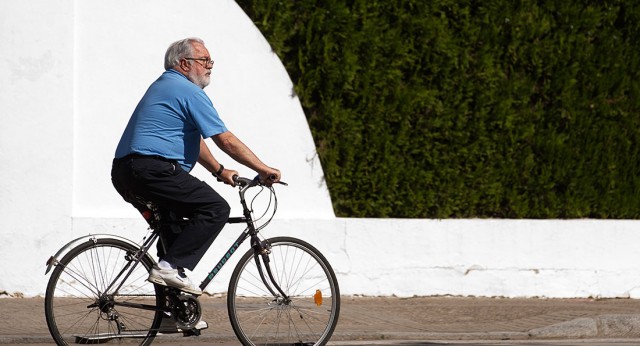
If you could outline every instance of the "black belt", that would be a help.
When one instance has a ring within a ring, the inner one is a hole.
[[[153,159],[168,162],[173,164],[177,163],[177,160],[173,159],[168,159],[164,157],[157,155],[145,155],[134,153],[125,156],[116,160],[137,159]]]

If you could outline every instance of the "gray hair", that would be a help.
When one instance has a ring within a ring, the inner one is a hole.
[[[199,43],[204,45],[203,39],[192,37],[193,38],[188,38],[177,41],[171,44],[167,50],[165,55],[164,66],[166,71],[174,67],[180,63],[180,60],[186,57],[190,57],[193,53],[192,43]]]

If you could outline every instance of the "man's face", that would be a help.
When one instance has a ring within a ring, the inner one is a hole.
[[[206,61],[202,60],[189,60],[190,64],[190,69],[186,73],[187,78],[192,82],[200,87],[204,89],[210,82],[210,77],[213,64],[208,63],[211,59],[210,55],[207,49],[202,44],[198,43],[192,43],[193,51],[193,56],[190,58],[201,59],[206,59]]]

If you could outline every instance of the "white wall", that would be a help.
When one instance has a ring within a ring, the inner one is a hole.
[[[20,2],[1,0],[0,5],[0,159],[3,167],[0,171],[0,290],[34,293],[43,292],[44,282],[41,272],[46,256],[62,239],[67,238],[71,227],[73,171],[74,101],[73,97],[74,57],[74,1],[66,0],[51,2],[45,0]]]
[[[317,246],[332,261],[344,294],[391,295],[407,296],[440,294],[489,296],[604,297],[638,297],[638,261],[636,221],[428,220],[376,220],[335,218],[308,127],[298,99],[292,96],[292,85],[280,61],[252,23],[232,0],[191,0],[186,7],[167,0],[107,1],[87,0],[0,0],[0,162],[4,163],[0,173],[0,291],[43,295],[48,277],[44,276],[45,260],[69,240],[90,233],[113,233],[138,241],[146,234],[143,220],[113,191],[108,173],[116,144],[132,110],[150,83],[162,73],[164,51],[172,41],[193,35],[204,39],[215,61],[212,83],[206,90],[226,123],[269,164],[281,169],[290,187],[277,187],[280,204],[276,221],[266,231],[267,236],[286,234],[298,236]],[[192,276],[202,277],[235,238],[239,226],[228,226],[208,254]],[[236,190],[217,184],[202,169],[192,172],[215,186],[236,207]],[[208,290],[223,293],[232,268],[229,264]],[[236,166],[213,146],[222,163],[249,176],[253,173]]]

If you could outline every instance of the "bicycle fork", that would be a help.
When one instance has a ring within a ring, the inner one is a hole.
[[[276,302],[287,305],[291,300],[278,284],[273,275],[270,265],[269,253],[271,253],[270,246],[267,241],[261,241],[254,233],[252,236],[252,246],[254,250],[254,259],[260,276],[265,286],[274,297],[279,298]],[[263,268],[265,268],[268,279],[265,275]],[[262,266],[260,260],[262,258]]]

